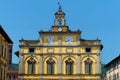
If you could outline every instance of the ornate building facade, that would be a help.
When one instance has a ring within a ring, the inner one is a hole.
[[[7,76],[7,80],[19,80],[18,77],[18,64],[15,64],[13,63],[8,66]]]
[[[120,80],[120,55],[114,59],[107,64],[106,63],[106,67],[105,65],[107,71],[106,72],[106,80]]]
[[[7,71],[8,65],[9,65],[11,61],[10,60],[12,59],[8,58],[12,55],[12,51],[11,53],[12,49],[13,42],[12,41],[2,27],[1,25],[0,27],[0,80],[6,80],[7,75]]]
[[[81,38],[81,32],[80,30],[74,31],[70,30],[66,23],[65,17],[65,13],[62,10],[61,6],[59,4],[59,8],[58,10],[55,14],[54,26],[51,27],[51,30],[47,31],[42,31],[42,29],[39,33],[40,36],[38,40],[27,40],[21,39],[20,42],[20,46],[19,44],[20,49],[18,53],[19,59],[19,79],[24,80],[89,80],[100,80],[101,76],[101,62],[100,53],[103,47],[101,44],[101,41],[97,39],[95,40],[86,40]]]

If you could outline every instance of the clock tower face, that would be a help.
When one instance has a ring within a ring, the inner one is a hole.
[[[51,44],[53,44],[54,40],[54,37],[52,36],[48,36],[47,38],[47,42]]]
[[[62,27],[60,27],[59,26],[58,31],[62,31]]]
[[[72,44],[73,40],[72,36],[66,36],[65,40],[66,44]]]

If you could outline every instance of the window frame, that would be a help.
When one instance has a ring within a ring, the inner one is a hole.
[[[46,61],[47,65],[47,74],[51,75],[55,74],[54,73],[55,62],[51,57],[50,59]]]
[[[30,52],[28,53],[35,53],[35,47],[29,47],[28,51]]]
[[[66,65],[66,74],[68,75],[72,75],[73,73],[73,68],[74,70],[73,65],[74,63],[72,59],[70,58],[69,58],[65,61]]]
[[[91,75],[92,73],[92,61],[89,59],[88,58],[85,62],[85,74],[87,74]]]
[[[92,53],[92,48],[90,47],[85,47],[85,53]]]
[[[32,58],[27,61],[28,65],[28,74],[35,74],[36,61]]]

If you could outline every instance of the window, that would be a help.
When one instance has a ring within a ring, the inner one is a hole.
[[[11,75],[9,75],[9,80],[11,80]]]
[[[91,53],[91,48],[87,47],[86,49],[85,47],[85,52],[87,53]]]
[[[34,59],[32,57],[29,61],[28,59],[28,74],[35,74],[35,63],[36,63]]]
[[[30,53],[34,53],[35,49],[34,47],[30,47],[29,50]]]
[[[62,26],[62,20],[60,18],[58,21],[58,26]]]
[[[85,62],[85,74],[92,74],[92,61],[89,59],[88,58]]]
[[[16,78],[15,74],[13,78],[15,79]]]
[[[6,48],[4,48],[4,57],[6,57]]]
[[[117,79],[119,79],[119,73],[117,73]]]
[[[4,53],[4,46],[2,45],[1,51],[2,49],[1,53],[2,51],[2,57]]]
[[[53,59],[51,57],[47,62],[47,74],[54,74],[54,65],[55,63]]]
[[[66,74],[70,74],[68,75],[73,74],[73,62],[69,57],[68,60],[66,62]]]

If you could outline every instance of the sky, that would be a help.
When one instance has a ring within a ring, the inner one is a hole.
[[[19,40],[22,38],[29,40],[35,40],[39,38],[39,36],[38,32],[41,30],[47,31],[51,29],[51,25],[52,27],[54,24],[54,13],[57,12],[58,8],[58,2],[60,2],[63,11],[65,12],[66,16],[66,20],[67,24],[71,30],[76,30],[80,29],[82,32],[81,36],[83,39],[94,40],[98,38],[100,39],[102,44],[104,47],[102,51],[101,52],[101,62],[105,64],[106,64],[112,60],[120,54],[120,0],[0,0],[0,23],[6,32],[12,40],[14,43],[13,48],[13,63],[19,63],[18,58],[14,53],[15,52],[18,50],[19,50]]]

